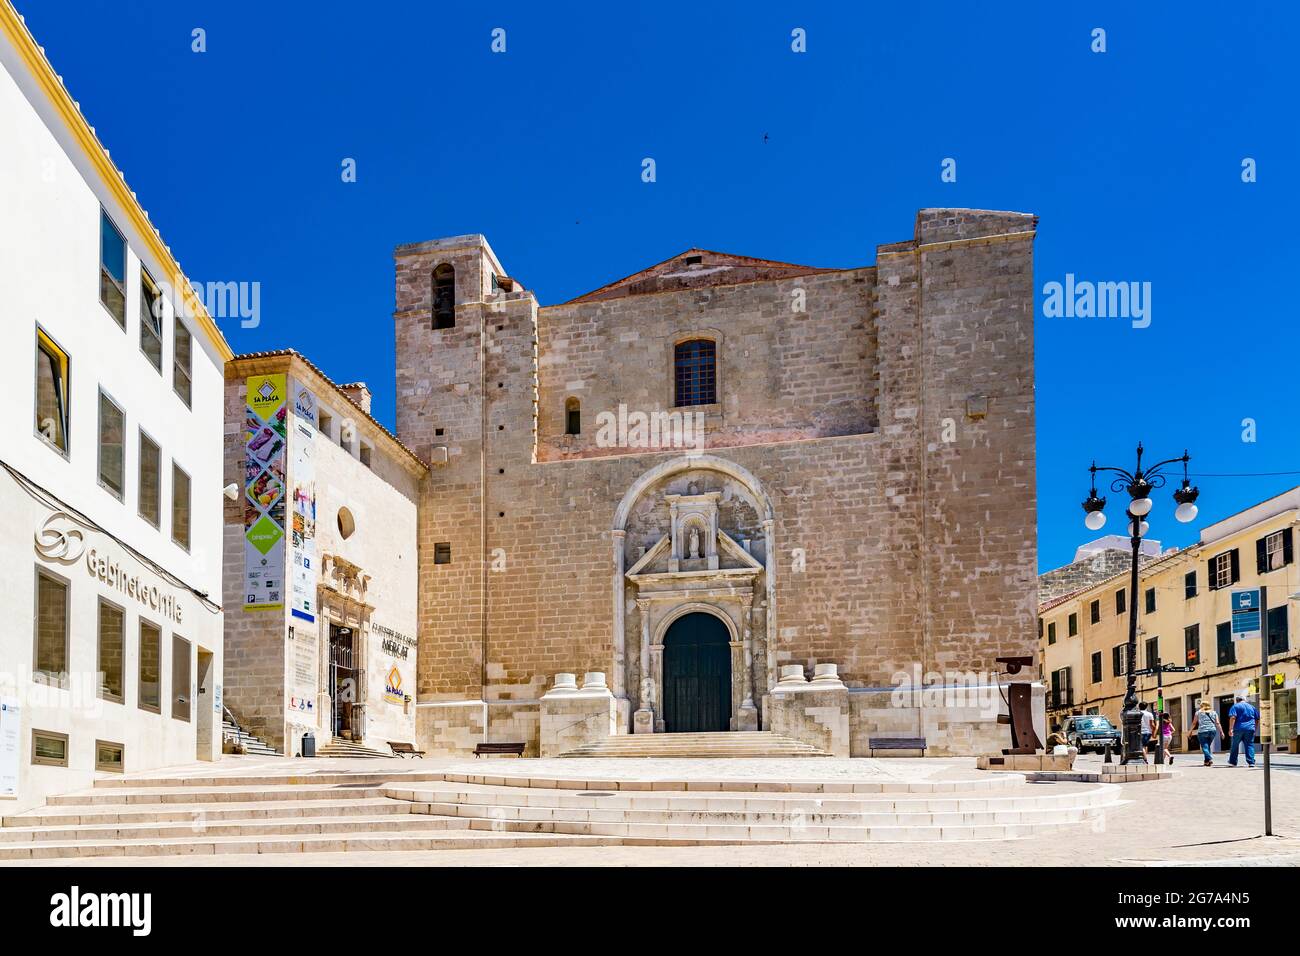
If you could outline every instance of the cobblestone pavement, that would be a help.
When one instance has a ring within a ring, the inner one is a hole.
[[[1065,866],[1181,866],[1203,864],[1243,866],[1300,866],[1300,765],[1277,766],[1272,774],[1274,837],[1263,837],[1263,770],[1220,766],[1205,768],[1181,754],[1173,766],[1179,771],[1171,780],[1123,785],[1126,805],[1108,815],[1102,827],[1014,841],[936,844],[859,844],[702,847],[580,847],[396,853],[292,854],[30,861],[21,865],[86,866],[144,865],[153,866],[530,866],[882,866],[1056,865]],[[818,761],[808,760],[770,762],[807,768],[798,775],[807,779],[815,761],[830,775],[903,775],[968,773],[969,760],[930,760],[918,769],[919,760]],[[697,761],[700,776],[752,774],[766,776],[776,767],[745,767],[735,761]],[[559,762],[566,770],[578,761],[520,761],[518,771],[540,772]],[[672,777],[681,778],[688,770],[684,761],[661,761],[672,766]],[[421,761],[443,767],[466,765],[464,761]],[[1080,758],[1079,767],[1096,766],[1100,758]],[[239,760],[238,772],[247,772],[252,763]],[[285,760],[267,766],[284,770]],[[319,760],[312,769],[330,770]],[[493,768],[506,772],[503,760]],[[353,761],[348,768],[365,772]]]

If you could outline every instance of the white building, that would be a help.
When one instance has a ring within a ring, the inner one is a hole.
[[[0,604],[5,622],[0,642],[0,815],[39,803],[49,794],[88,786],[97,773],[143,770],[220,756],[223,618],[221,614],[223,366],[231,351],[70,95],[8,0],[0,2],[0,250],[0,317],[5,328],[0,373],[10,384],[0,473]],[[189,302],[178,309],[179,289]]]

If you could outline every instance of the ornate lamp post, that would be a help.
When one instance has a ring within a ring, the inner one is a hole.
[[[1199,492],[1188,480],[1187,467],[1190,457],[1185,450],[1184,456],[1159,462],[1146,468],[1142,467],[1143,445],[1137,445],[1137,465],[1132,471],[1110,466],[1097,466],[1095,460],[1090,468],[1091,486],[1089,497],[1081,504],[1086,513],[1085,524],[1090,530],[1099,531],[1105,523],[1104,509],[1107,499],[1097,495],[1096,476],[1097,472],[1110,472],[1116,475],[1110,486],[1112,493],[1126,492],[1130,500],[1126,510],[1132,549],[1128,610],[1129,616],[1129,634],[1126,649],[1126,665],[1127,686],[1123,704],[1122,720],[1124,737],[1123,763],[1144,758],[1141,743],[1141,716],[1138,706],[1136,665],[1137,657],[1139,563],[1141,541],[1149,527],[1144,519],[1152,510],[1151,492],[1165,486],[1166,478],[1162,471],[1167,466],[1182,462],[1184,473],[1182,484],[1173,496],[1178,505],[1174,517],[1182,523],[1193,521],[1197,514],[1196,502]],[[1157,758],[1162,757],[1162,749],[1157,748]]]

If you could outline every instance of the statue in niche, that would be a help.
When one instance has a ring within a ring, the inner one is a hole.
[[[688,482],[687,495],[694,496],[699,494],[699,485],[694,481]]]
[[[690,532],[689,543],[689,557],[693,559],[700,557],[700,537],[698,528],[692,527]]]

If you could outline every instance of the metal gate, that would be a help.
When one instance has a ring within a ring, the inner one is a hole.
[[[329,646],[329,677],[332,705],[332,736],[341,737],[344,730],[351,730],[351,712],[357,689],[353,661],[353,633],[351,628],[331,624]]]
[[[726,731],[730,729],[731,705],[731,653],[728,630],[721,620],[708,613],[698,612],[683,616],[671,625],[664,639],[663,682],[665,731],[671,733]]]

